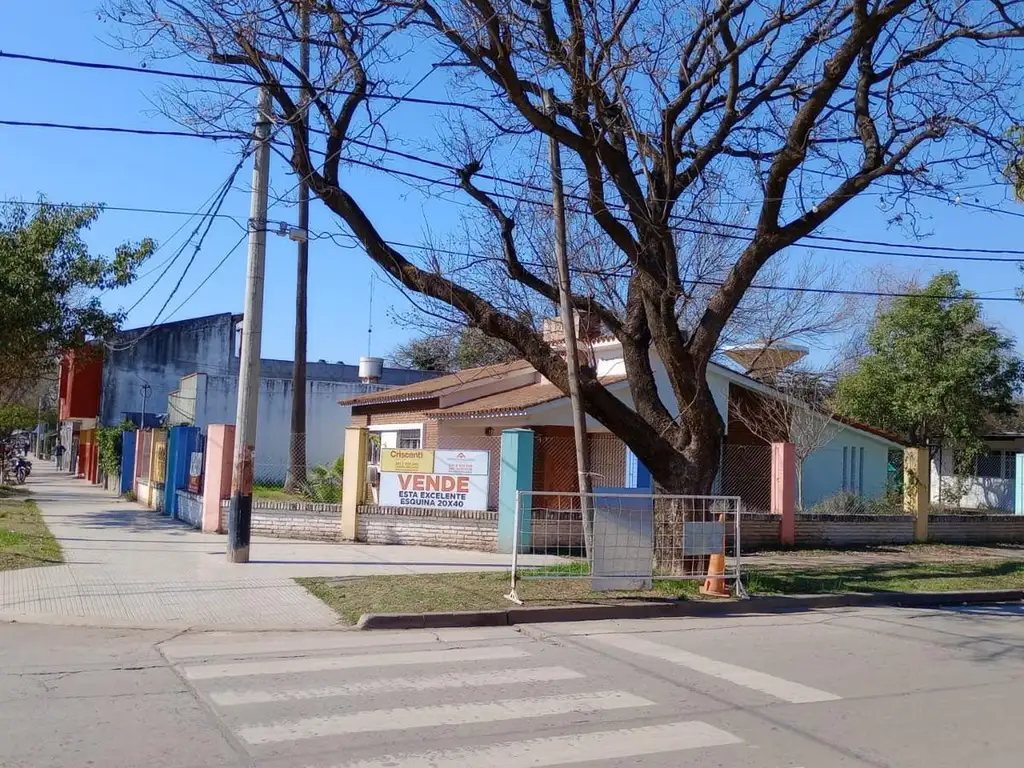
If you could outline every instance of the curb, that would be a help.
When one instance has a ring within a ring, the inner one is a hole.
[[[1024,589],[930,593],[856,593],[829,595],[756,597],[744,600],[655,602],[620,605],[592,605],[541,607],[516,607],[502,610],[399,614],[363,614],[355,628],[362,630],[507,626],[529,623],[568,622],[619,619],[674,618],[702,618],[784,613],[850,607],[936,607],[945,605],[999,603],[1024,601]]]

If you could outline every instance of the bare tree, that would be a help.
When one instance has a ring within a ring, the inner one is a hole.
[[[565,359],[511,305],[558,303],[548,252],[537,259],[517,223],[547,205],[541,149],[550,135],[561,145],[567,189],[577,218],[573,233],[590,232],[604,243],[602,264],[572,263],[575,308],[598,316],[622,345],[631,401],[625,402],[603,386],[592,367],[582,369],[582,398],[587,412],[630,446],[664,491],[709,492],[716,474],[724,427],[705,376],[726,327],[769,260],[821,226],[871,186],[896,199],[942,188],[981,168],[999,176],[1009,155],[1020,154],[1007,129],[1021,121],[1020,43],[1024,0],[588,0],[338,0],[318,0],[310,9],[311,43],[317,52],[308,82],[295,61],[297,32],[287,3],[276,0],[111,0],[111,17],[129,26],[128,41],[160,56],[177,55],[268,87],[275,103],[279,151],[376,264],[432,311],[444,305],[485,333],[508,342],[560,390],[568,391]],[[341,170],[352,162],[395,174],[395,146],[412,146],[414,158],[428,142],[445,144],[456,168],[445,178],[416,182],[434,194],[479,207],[480,218],[468,213],[461,260],[445,270],[431,254],[388,242],[356,180]],[[677,234],[715,230],[724,210],[749,210],[744,228],[729,230],[741,247],[719,286],[690,281]],[[399,74],[427,60],[426,73],[449,71],[458,106],[435,105],[439,113],[426,123],[403,112],[423,78],[399,85]],[[227,110],[202,113],[222,129],[237,127],[240,87],[225,86]],[[310,143],[302,130],[300,86],[312,90]],[[613,283],[624,304],[602,301],[585,281]],[[554,92],[555,118],[542,109],[544,91]],[[657,369],[663,368],[669,387],[657,388]]]
[[[837,377],[837,365],[833,364],[818,370],[803,367],[784,370],[768,378],[765,382],[775,390],[774,394],[756,394],[737,400],[734,414],[751,432],[767,442],[785,441],[793,444],[796,463],[796,504],[798,509],[804,509],[803,472],[806,460],[816,451],[828,445],[843,427],[830,403],[830,395]]]

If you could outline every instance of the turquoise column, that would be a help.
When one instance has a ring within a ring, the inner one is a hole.
[[[514,538],[517,491],[532,491],[533,479],[534,435],[531,429],[510,429],[502,431],[501,440],[498,511],[498,551],[502,553],[512,553],[514,546]],[[532,501],[528,495],[523,498],[519,527],[519,542],[528,542],[530,538],[530,529],[531,517],[528,513]]]
[[[1015,495],[1015,501],[1014,512],[1018,515],[1024,515],[1024,453],[1017,453],[1015,456],[1015,477],[1014,481]]]

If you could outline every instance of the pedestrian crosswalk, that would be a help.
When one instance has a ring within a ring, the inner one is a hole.
[[[749,762],[755,753],[727,723],[712,722],[717,706],[701,708],[665,683],[581,653],[510,632],[467,634],[459,642],[443,642],[431,633],[282,635],[233,642],[231,637],[190,639],[169,644],[163,651],[181,675],[209,705],[254,763],[278,765],[285,756],[291,765],[313,768],[522,768],[542,766],[611,765],[677,766],[684,751],[687,765],[738,765],[767,768],[775,764]],[[656,657],[793,702],[828,701],[830,694],[749,670],[634,638],[607,635],[600,639],[607,646]]]
[[[731,734],[702,722],[682,722],[663,725],[503,743],[477,748],[447,750],[409,755],[391,756],[345,764],[344,768],[460,768],[472,766],[487,766],[491,768],[562,766],[600,760],[633,759],[656,754],[672,754],[687,750],[736,744],[742,741]]]

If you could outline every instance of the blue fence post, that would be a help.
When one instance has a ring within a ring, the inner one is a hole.
[[[135,462],[137,431],[131,430],[122,432],[122,449],[119,493],[123,495],[134,488]]]
[[[176,426],[169,429],[167,459],[167,469],[164,492],[164,512],[172,517],[176,517],[177,505],[177,491],[187,487],[189,466],[191,454],[198,442],[199,428],[191,426]]]
[[[534,434],[531,429],[508,429],[501,432],[499,488],[498,549],[499,553],[512,553],[515,544],[514,539],[517,491],[532,490],[533,480]],[[519,529],[519,542],[529,541],[531,533],[530,529],[531,515],[521,514]],[[528,496],[523,501],[524,511],[532,503]]]

